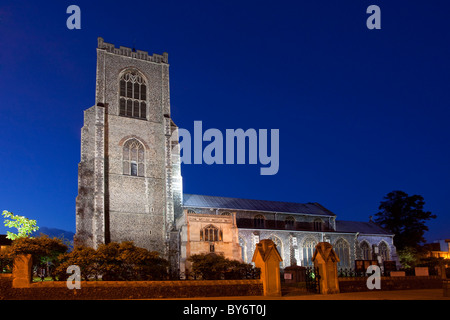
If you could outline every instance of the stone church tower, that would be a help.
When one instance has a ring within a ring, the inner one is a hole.
[[[170,115],[169,74],[168,53],[150,55],[146,52],[125,47],[115,48],[113,44],[105,43],[102,38],[98,38],[95,105],[84,111],[84,125],[81,131],[81,159],[78,170],[78,195],[76,201],[76,230],[75,243],[96,248],[99,244],[117,241],[134,241],[135,245],[152,250],[158,251],[166,257],[170,256],[169,249],[170,235],[174,225],[174,219],[182,213],[182,187],[177,129]]]

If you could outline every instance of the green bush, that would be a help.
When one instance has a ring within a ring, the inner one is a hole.
[[[80,268],[81,276],[82,280],[97,279],[99,275],[98,270],[97,264],[95,260],[96,256],[96,251],[92,248],[82,246],[78,246],[73,249],[70,253],[64,253],[58,257],[59,263],[55,270],[56,275],[59,280],[67,280],[69,275],[66,271],[70,265],[76,265]]]
[[[259,279],[259,269],[256,269],[250,264],[243,263],[236,260],[231,260],[226,258],[221,255],[212,253],[208,254],[199,254],[191,255],[188,259],[192,264],[192,269],[187,278],[195,279],[212,280],[217,280],[224,279],[228,280],[247,279]]]
[[[42,236],[35,238],[24,237],[13,240],[10,250],[10,256],[13,260],[17,255],[27,254],[31,254],[32,258],[33,270],[44,269],[54,277],[54,273],[52,271],[59,263],[58,256],[67,251],[68,245],[64,244],[62,239],[56,238],[49,238],[48,236],[42,235]]]
[[[70,265],[76,265],[80,267],[81,275],[83,280],[95,280],[101,278],[106,281],[128,281],[151,280],[163,280],[167,279],[168,273],[168,263],[165,259],[161,258],[157,252],[147,250],[143,248],[137,247],[131,242],[125,242],[119,243],[114,242],[106,244],[100,245],[97,250],[85,247],[75,247],[72,252],[63,254],[60,258],[60,263],[56,270],[59,280],[65,280],[69,276],[65,272]]]

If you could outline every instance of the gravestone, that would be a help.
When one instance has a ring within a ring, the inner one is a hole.
[[[415,267],[415,276],[429,276],[429,271],[428,267]]]
[[[316,245],[314,253],[312,258],[315,267],[319,269],[319,273],[320,279],[319,278],[320,292],[323,294],[332,294],[339,293],[339,285],[337,271],[337,263],[340,261],[337,255],[333,249],[331,244],[327,242],[321,242]]]
[[[261,278],[263,285],[264,296],[281,296],[280,261],[281,263],[282,259],[276,248],[275,244],[272,240],[268,239],[264,239],[257,243],[254,254],[252,260],[255,264],[255,267],[260,268],[261,272]]]
[[[32,257],[30,253],[25,255],[21,255],[17,256],[14,260],[12,278],[13,276],[13,282],[12,284],[13,288],[25,288],[30,287],[32,280]]]

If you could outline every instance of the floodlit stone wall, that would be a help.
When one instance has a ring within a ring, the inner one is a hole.
[[[160,252],[166,258],[170,256],[169,247],[170,232],[173,226],[175,217],[181,215],[182,199],[181,175],[179,153],[171,153],[174,145],[172,133],[176,130],[176,126],[170,117],[168,54],[150,56],[147,52],[124,47],[116,48],[99,37],[97,52],[96,101],[94,106],[85,111],[81,140],[81,157],[78,181],[79,188],[76,204],[76,243],[96,248],[100,244],[112,241],[133,241],[137,246]],[[141,119],[119,115],[120,76],[128,70],[138,73],[146,82],[146,117]],[[131,139],[136,139],[143,147],[143,172],[137,176],[127,174],[124,168],[124,144]]]

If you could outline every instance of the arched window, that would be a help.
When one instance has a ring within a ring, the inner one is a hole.
[[[257,228],[264,228],[265,226],[265,219],[263,215],[256,215],[254,218],[254,227]]]
[[[314,231],[322,231],[323,229],[323,223],[322,219],[317,219],[315,220],[314,221]]]
[[[281,239],[280,239],[277,237],[273,235],[270,235],[268,239],[272,240],[275,244],[277,246],[277,250],[279,251],[280,254],[283,250],[282,249],[282,243]]]
[[[293,230],[295,225],[295,221],[294,217],[290,216],[288,216],[285,220],[285,225],[286,229],[288,229]]]
[[[216,241],[222,241],[222,231],[220,230],[216,227],[212,225],[209,225],[204,228],[200,230],[200,240],[203,241],[213,242]]]
[[[144,147],[138,140],[134,139],[130,139],[124,144],[123,149],[123,175],[140,176],[144,176],[144,165],[145,151]]]
[[[284,265],[284,253],[282,240],[276,236],[272,235],[267,238],[271,240],[272,240],[276,246],[277,250],[279,253],[282,259],[282,260],[280,263],[280,265],[281,269]]]
[[[388,245],[383,241],[382,241],[379,246],[379,253],[383,260],[383,261],[387,261],[390,260],[389,253]]]
[[[227,212],[222,212],[221,215],[226,216],[231,216],[231,213],[226,211]]]
[[[197,212],[193,211],[195,210],[189,209],[187,211],[188,214],[194,214]]]
[[[306,239],[303,244],[303,262],[302,266],[312,266],[312,257],[314,253],[315,247],[317,244],[317,242],[313,239],[309,239],[311,238],[307,239]]]
[[[334,249],[336,253],[340,260],[338,264],[338,267],[343,268],[349,268],[350,266],[350,248],[348,242],[343,239],[339,239],[335,244]]]
[[[364,241],[360,243],[361,255],[362,260],[371,260],[371,252],[369,244],[365,241]]]
[[[126,72],[121,76],[120,81],[119,106],[119,115],[124,116],[143,119],[146,119],[147,109],[147,88],[146,83],[143,77],[136,71],[131,70]]]

